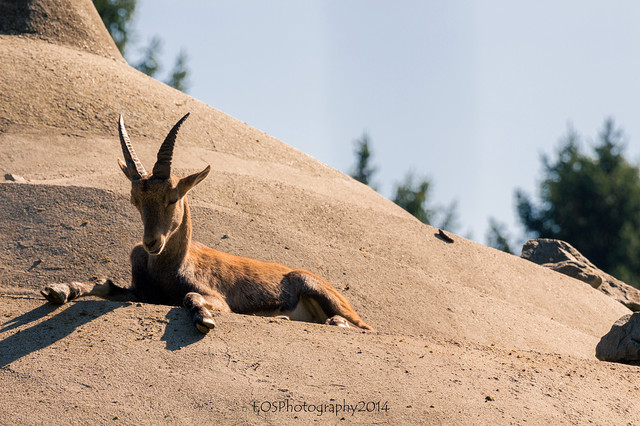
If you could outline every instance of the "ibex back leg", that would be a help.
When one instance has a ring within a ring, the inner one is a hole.
[[[301,304],[307,308],[307,311],[311,312],[316,321],[332,325],[347,327],[351,324],[363,329],[372,330],[374,329],[366,324],[359,316],[351,306],[349,302],[332,286],[321,278],[309,272],[301,270],[296,270],[288,273],[287,278],[296,291],[300,300],[299,304]],[[318,314],[318,310],[322,313]]]

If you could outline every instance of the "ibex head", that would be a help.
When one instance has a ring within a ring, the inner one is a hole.
[[[153,255],[159,255],[163,250],[167,241],[180,226],[184,218],[185,210],[185,196],[187,192],[206,177],[210,170],[210,165],[200,172],[183,178],[177,178],[171,175],[171,164],[175,142],[180,126],[189,117],[188,113],[176,123],[167,136],[159,149],[156,162],[151,173],[147,172],[135,152],[125,128],[122,114],[119,118],[119,134],[125,161],[118,159],[119,164],[123,172],[132,183],[131,202],[140,212],[144,227],[143,246],[146,251]]]

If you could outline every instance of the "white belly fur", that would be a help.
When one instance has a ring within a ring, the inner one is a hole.
[[[254,315],[262,316],[287,316],[291,320],[309,322],[324,323],[328,317],[316,301],[310,298],[303,297],[299,301],[296,307],[290,311],[285,311],[259,312]]]

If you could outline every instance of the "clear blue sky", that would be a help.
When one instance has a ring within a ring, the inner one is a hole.
[[[187,50],[190,86],[188,93],[206,103],[280,139],[347,174],[354,163],[353,144],[365,131],[369,134],[378,171],[375,180],[382,195],[388,196],[409,170],[432,179],[431,201],[444,206],[457,199],[460,226],[458,232],[484,243],[489,216],[507,224],[513,237],[523,236],[514,209],[514,190],[519,187],[537,196],[537,185],[542,175],[540,154],[553,154],[569,122],[588,143],[594,141],[606,117],[613,117],[628,136],[627,158],[639,160],[640,126],[640,1],[422,1],[327,0],[251,1],[234,0],[198,1],[140,0],[135,21],[137,41],[125,56],[133,60],[154,34],[163,39],[163,79],[181,48]]]

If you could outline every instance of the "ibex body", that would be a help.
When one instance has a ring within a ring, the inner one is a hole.
[[[348,327],[349,323],[364,329],[371,329],[352,308],[348,301],[323,279],[307,271],[295,270],[285,266],[232,255],[209,248],[191,239],[192,229],[189,205],[186,196],[187,192],[204,179],[210,171],[210,165],[200,172],[183,178],[171,176],[171,161],[177,133],[187,114],[174,126],[161,146],[152,172],[148,173],[136,155],[120,116],[119,131],[125,162],[119,161],[120,167],[131,183],[131,201],[140,213],[144,228],[143,241],[134,246],[131,253],[132,281],[129,288],[120,287],[108,280],[91,283],[76,282],[55,284],[45,288],[42,293],[50,302],[61,304],[79,297],[92,295],[112,300],[135,301],[171,305],[183,305],[188,309],[197,328],[205,334],[216,325],[210,311],[232,312],[250,314],[287,316],[295,320],[319,322]]]

